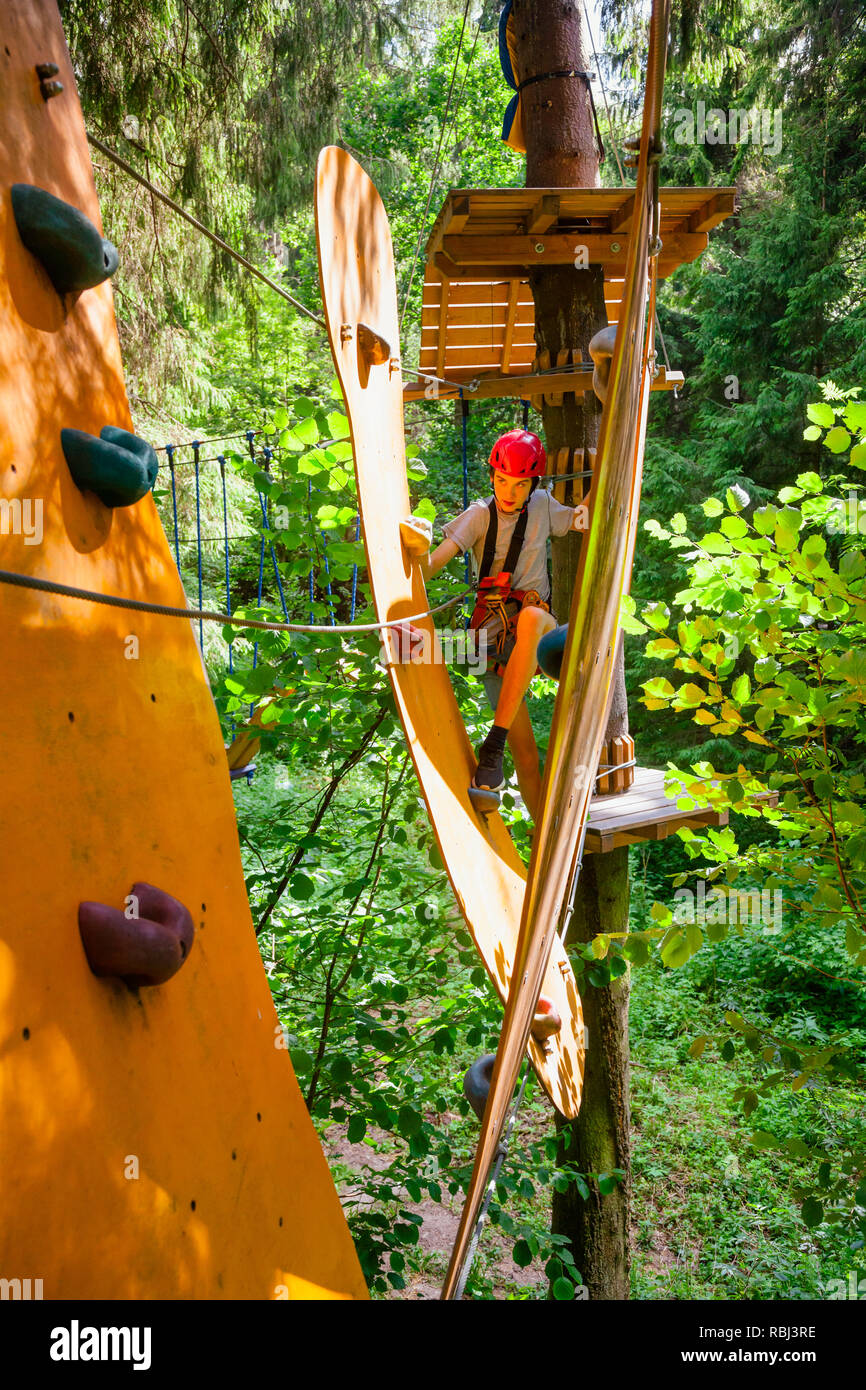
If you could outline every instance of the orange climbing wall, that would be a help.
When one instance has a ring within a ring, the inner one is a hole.
[[[190,625],[0,586],[0,662],[3,696],[2,892],[0,896],[0,1278],[42,1278],[44,1298],[364,1298],[364,1283],[332,1181],[285,1051],[254,936],[243,880],[228,773],[218,721]],[[54,0],[3,0],[0,21],[0,497],[41,506],[42,538],[9,533],[11,520],[0,515],[0,567],[107,592],[183,605],[183,595],[153,500],[112,512],[72,483],[58,441],[64,424],[97,434],[105,423],[131,429],[109,286],[104,285],[64,304],[18,239],[8,191],[13,182],[35,182],[100,221],[82,119]],[[138,993],[89,973],[76,925],[78,901],[92,899],[121,906],[134,880],[149,881],[183,901],[195,917],[196,937],[188,962],[168,984]],[[33,68],[46,60],[58,63],[65,92],[45,103]]]

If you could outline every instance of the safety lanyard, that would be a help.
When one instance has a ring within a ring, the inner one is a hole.
[[[498,535],[498,516],[495,498],[491,498],[488,504],[489,512],[489,520],[479,575],[479,585],[487,578],[493,563]],[[520,513],[510,541],[502,572],[513,574],[526,533],[528,518],[528,503]]]

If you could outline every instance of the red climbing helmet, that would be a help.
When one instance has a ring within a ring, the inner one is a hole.
[[[514,429],[500,437],[493,446],[488,465],[511,477],[520,478],[536,478],[544,475],[546,464],[546,455],[545,450],[538,436],[533,433],[519,429]]]

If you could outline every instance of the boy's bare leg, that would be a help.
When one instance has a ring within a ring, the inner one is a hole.
[[[519,612],[516,628],[516,644],[505,668],[501,689],[495,713],[494,724],[510,730],[537,667],[537,649],[540,638],[557,625],[551,614],[532,605]]]
[[[541,777],[538,750],[527,705],[522,700],[508,733],[508,741],[512,754],[519,787],[523,801],[533,821],[536,821],[540,805]]]

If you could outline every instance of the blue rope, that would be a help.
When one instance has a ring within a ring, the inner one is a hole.
[[[198,595],[199,611],[203,608],[202,563],[202,546],[200,508],[200,486],[199,457],[200,445],[199,441],[193,441],[192,446],[194,453],[196,496],[197,563],[198,579]],[[203,622],[200,618],[199,622],[200,632],[200,649],[203,655]]]
[[[460,391],[461,413],[462,478],[463,484],[463,506],[465,512],[469,504],[468,495],[468,423],[469,403],[464,399],[462,387]],[[464,579],[466,587],[470,586],[471,576],[470,557],[468,550],[464,553]],[[464,628],[468,629],[470,618],[469,612],[464,612]]]
[[[285,599],[278,565],[273,545],[269,540],[268,544],[284,617],[288,622],[288,611]],[[270,532],[270,528],[268,520],[268,512],[267,501],[260,492],[259,498],[262,508],[264,529]],[[265,471],[270,472],[269,467],[273,452],[266,446],[263,451]]]
[[[324,531],[320,531],[323,542],[323,555],[327,582],[326,589],[329,604],[330,620],[332,626],[336,625],[336,619],[333,607],[333,600],[329,566],[327,551],[327,539]]]
[[[180,574],[179,538],[178,527],[176,484],[175,466],[173,456],[175,446],[170,444],[165,446],[169,462],[171,478],[174,530],[174,537],[177,569]]]
[[[314,612],[313,608],[314,598],[314,575],[311,556],[311,565],[309,573],[309,580],[308,584],[310,608],[310,623],[312,624],[314,620]],[[308,477],[308,513],[309,519],[312,525],[312,517],[310,503],[312,492],[311,480]]]
[[[354,623],[356,611],[357,585],[358,577],[358,567],[356,563],[353,567],[351,601],[351,612],[350,621]],[[356,519],[355,542],[359,541],[360,531],[361,519],[359,514]]]
[[[265,545],[264,535],[262,535],[260,544],[259,571],[257,595],[257,605],[261,607],[263,584]],[[253,431],[247,431],[246,436],[252,462],[255,464],[255,435]],[[254,643],[253,671],[257,666],[258,640]],[[250,717],[255,705],[250,703]]]
[[[226,462],[223,455],[218,455],[221,474],[224,521],[224,548],[227,615],[231,616],[230,581],[230,567],[227,510],[226,475]],[[228,646],[229,669],[230,675],[233,671],[233,641],[230,639]]]

